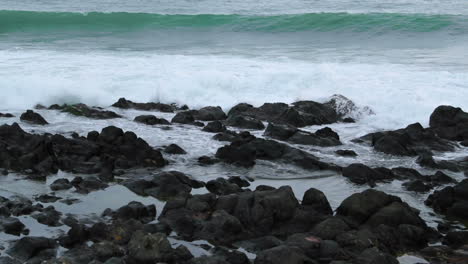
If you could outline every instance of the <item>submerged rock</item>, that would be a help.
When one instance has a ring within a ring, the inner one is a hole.
[[[28,110],[20,116],[20,120],[26,122],[39,125],[45,125],[49,124],[41,115],[37,113],[32,110]]]

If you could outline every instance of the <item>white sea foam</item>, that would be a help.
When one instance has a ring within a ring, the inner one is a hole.
[[[363,120],[375,128],[397,128],[416,121],[427,125],[429,115],[437,105],[448,104],[468,109],[468,72],[444,71],[407,65],[392,64],[319,63],[285,59],[266,59],[219,56],[198,56],[164,55],[145,53],[79,53],[51,51],[0,51],[0,87],[2,94],[0,105],[0,110],[21,109],[31,107],[38,102],[44,104],[82,102],[93,105],[109,106],[120,97],[142,102],[153,101],[185,103],[192,107],[199,107],[207,105],[220,105],[227,109],[240,102],[246,102],[258,105],[263,103],[280,101],[289,103],[298,100],[324,100],[334,94],[342,94],[354,101],[359,106],[370,106],[376,114]]]

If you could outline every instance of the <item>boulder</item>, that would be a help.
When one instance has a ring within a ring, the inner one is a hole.
[[[213,122],[209,122],[202,130],[206,132],[214,133],[218,133],[226,131],[226,128],[222,122],[218,121],[211,121]]]
[[[41,125],[45,125],[49,124],[41,115],[37,113],[32,110],[28,110],[20,116],[20,120],[26,122],[33,124]]]
[[[134,121],[140,123],[142,123],[148,125],[170,125],[170,122],[163,118],[157,118],[156,116],[152,115],[142,115],[135,117]]]
[[[192,112],[190,111],[183,111],[185,112],[180,112],[175,115],[172,119],[171,121],[172,123],[187,124],[193,124],[195,121],[195,117],[194,117]]]
[[[218,106],[216,107],[210,106],[206,107],[204,107],[196,111],[195,115],[195,119],[205,121],[223,120],[227,117],[223,110]]]
[[[187,152],[179,146],[175,144],[170,144],[170,145],[164,148],[164,152],[170,154],[174,154],[178,155],[187,154]]]
[[[463,111],[461,108],[452,107],[452,106],[443,105],[436,108],[433,112],[430,117],[430,127],[439,137],[451,140],[463,141],[468,139],[468,113]]]
[[[314,133],[307,132],[296,128],[290,125],[286,125],[269,123],[265,131],[264,135],[266,136],[296,144],[311,145],[321,146],[325,147],[330,146],[336,146],[341,144],[338,134],[329,128],[328,127],[318,130]]]
[[[10,256],[15,258],[25,263],[34,259],[40,263],[41,260],[46,260],[50,258],[55,256],[56,242],[52,239],[47,238],[43,237],[23,237],[15,242],[11,248],[7,252]]]

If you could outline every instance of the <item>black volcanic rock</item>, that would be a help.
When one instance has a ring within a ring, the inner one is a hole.
[[[124,109],[134,109],[148,111],[155,111],[166,112],[171,113],[178,109],[177,108],[176,106],[160,103],[148,102],[150,103],[136,103],[131,101],[124,98],[121,98],[111,106]]]
[[[451,140],[455,140],[459,141],[468,140],[468,113],[463,111],[461,108],[457,108],[450,106],[443,105],[436,108],[433,112],[430,117],[430,127],[439,137]]]
[[[163,118],[157,118],[156,116],[152,115],[142,115],[135,117],[134,121],[136,122],[145,124],[150,125],[170,125],[170,122]]]
[[[60,135],[53,135],[47,134],[41,135],[29,134],[22,130],[18,124],[0,126],[0,139],[3,146],[0,150],[0,167],[16,171],[31,171],[37,175],[46,175],[52,173],[56,173],[58,169],[71,172],[86,173],[100,173],[101,166],[111,159],[115,169],[124,169],[140,167],[163,167],[166,163],[160,152],[154,149],[132,132],[124,132],[119,128],[111,126],[103,129],[101,133],[95,132],[92,136],[88,135],[89,139],[80,137],[70,139]]]
[[[20,120],[26,122],[39,125],[47,125],[48,123],[41,115],[37,113],[32,110],[28,110],[20,116]]]
[[[95,107],[90,107],[84,104],[77,104],[69,105],[66,104],[62,105],[54,105],[48,108],[51,110],[58,110],[77,116],[81,116],[94,119],[107,119],[120,118],[121,116],[116,113],[112,111],[106,110],[101,109],[103,108]]]

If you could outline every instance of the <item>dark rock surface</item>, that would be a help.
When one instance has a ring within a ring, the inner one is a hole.
[[[150,102],[148,103],[136,103],[131,101],[124,98],[121,98],[111,106],[124,109],[134,109],[148,111],[155,111],[166,112],[170,113],[175,111],[178,108],[176,106],[167,104]]]
[[[179,146],[175,144],[172,144],[164,148],[164,152],[170,154],[179,154],[177,155],[187,154],[187,152]]]
[[[135,117],[134,121],[136,122],[145,124],[150,125],[170,125],[170,122],[163,118],[157,118],[156,116],[152,115],[142,115]]]
[[[440,190],[434,191],[434,193],[429,196],[425,203],[429,206],[433,208],[436,212],[465,221],[468,221],[468,179],[466,179],[453,186],[446,187]]]
[[[24,122],[28,122],[28,123],[40,125],[47,125],[48,123],[41,115],[37,113],[32,110],[28,110],[20,116],[20,120]]]
[[[241,166],[248,167],[255,165],[255,159],[272,160],[278,160],[282,162],[294,164],[305,169],[316,170],[339,170],[340,168],[335,165],[322,162],[318,160],[318,158],[306,152],[275,141],[262,139],[249,136],[235,141],[229,145],[219,148],[216,154],[216,157],[225,162]]]
[[[120,118],[121,116],[116,113],[112,111],[106,110],[101,109],[103,108],[95,107],[90,107],[84,104],[77,104],[69,105],[66,104],[62,105],[53,105],[48,108],[48,109],[53,110],[58,110],[77,116],[81,116],[94,119],[107,119]]]
[[[430,117],[430,127],[439,137],[451,140],[455,140],[460,141],[468,140],[468,113],[459,108],[444,105],[436,108],[433,112]]]
[[[264,135],[272,138],[290,142],[290,143],[308,145],[313,145],[325,147],[330,146],[336,146],[341,144],[338,134],[329,128],[327,127],[318,130],[314,133],[309,132],[300,130],[292,126],[288,125],[281,125],[269,123],[265,131]]]
[[[60,135],[37,135],[24,132],[17,123],[0,126],[0,157],[0,167],[15,171],[30,172],[41,175],[55,173],[59,170],[82,173],[99,173],[102,165],[109,160],[113,160],[113,167],[124,169],[139,167],[163,167],[166,163],[160,152],[154,149],[132,132],[125,132],[121,129],[113,126],[106,127],[100,132],[90,132],[87,138],[80,137],[70,139]]]

